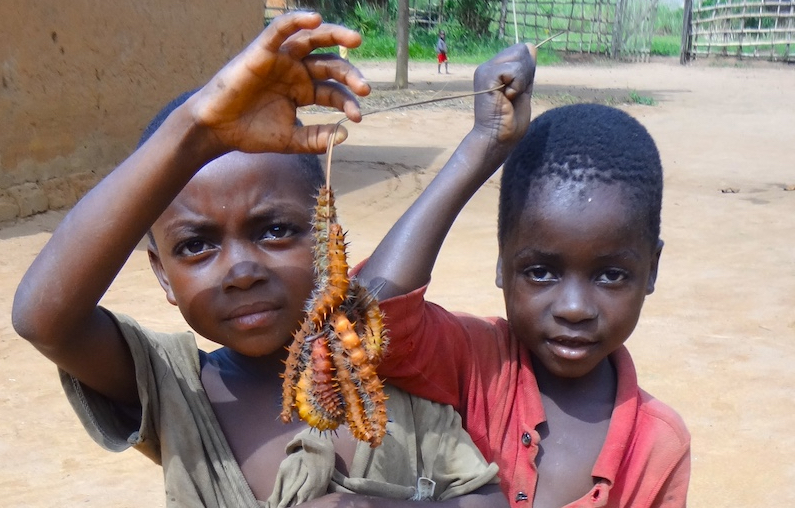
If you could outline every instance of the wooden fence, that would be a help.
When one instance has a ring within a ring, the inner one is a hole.
[[[681,62],[685,63],[695,58],[713,55],[763,59],[774,61],[795,62],[795,0],[765,0],[761,1],[729,0],[685,0],[685,21],[683,29]]]
[[[604,55],[616,59],[631,61],[648,61],[650,53],[658,0],[515,0],[515,5],[509,5],[506,23],[506,36],[512,37],[517,35],[520,41],[539,42],[552,35],[563,32],[547,44],[556,51]]]

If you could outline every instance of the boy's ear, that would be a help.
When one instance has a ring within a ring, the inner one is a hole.
[[[495,283],[498,288],[502,289],[503,287],[503,282],[502,265],[501,254],[498,258],[496,266],[496,276]]]
[[[167,301],[173,305],[177,305],[168,277],[163,267],[156,248],[150,244],[147,248],[150,265],[160,284],[166,293]]]
[[[649,295],[654,292],[655,286],[661,254],[664,244],[663,240],[658,240],[658,241],[651,258],[651,264],[649,273],[649,277],[647,283],[646,294]]]

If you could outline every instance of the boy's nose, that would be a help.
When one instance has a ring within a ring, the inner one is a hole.
[[[589,292],[588,285],[580,281],[574,280],[564,281],[559,282],[557,295],[552,306],[552,312],[555,317],[559,318],[571,323],[577,323],[593,319],[597,316],[598,312]]]
[[[222,284],[224,290],[233,289],[248,289],[259,281],[267,280],[267,270],[256,258],[250,248],[239,246],[231,246],[225,251],[228,269],[223,277]]]

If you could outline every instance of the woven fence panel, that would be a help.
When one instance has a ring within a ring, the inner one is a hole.
[[[514,29],[521,40],[536,43],[556,34],[561,34],[548,43],[552,50],[574,53],[596,54],[624,60],[648,61],[658,0],[540,0],[536,1],[516,0],[515,9],[509,8],[505,32],[511,34]]]
[[[723,0],[692,0],[692,11],[685,39],[685,50],[687,59],[712,55],[731,56],[791,62],[795,61],[795,0],[749,1]]]
[[[516,30],[520,40],[527,42],[539,42],[555,34],[564,32],[547,44],[554,50],[572,52],[611,55],[613,26],[616,21],[616,0],[541,0],[535,1],[515,0],[515,18],[513,10],[509,8],[506,26],[506,31],[510,33],[512,28]]]
[[[630,61],[646,61],[650,59],[652,39],[653,38],[658,4],[657,0],[621,0],[622,3],[619,8],[619,20],[615,26],[614,40],[616,44],[614,54],[620,59]]]

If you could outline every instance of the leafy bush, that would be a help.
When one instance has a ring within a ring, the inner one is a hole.
[[[353,13],[345,19],[346,26],[359,32],[364,37],[385,33],[395,32],[394,22],[386,7],[380,7],[370,3],[357,2],[353,9]]]
[[[682,7],[676,8],[666,5],[658,5],[654,34],[658,35],[667,36],[677,35],[675,36],[681,36],[684,19],[684,11]]]
[[[458,21],[465,29],[474,34],[488,35],[490,26],[496,10],[496,3],[486,0],[448,0],[449,11],[448,11],[450,18]]]

